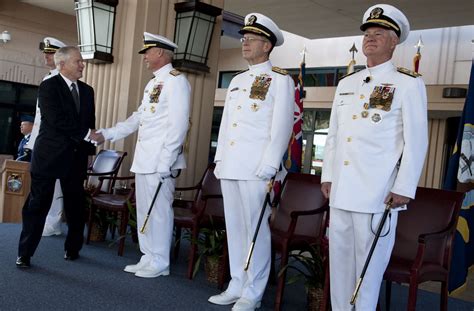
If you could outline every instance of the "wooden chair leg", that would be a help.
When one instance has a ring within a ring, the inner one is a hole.
[[[225,240],[224,243],[224,251],[222,261],[223,259],[223,271],[220,271],[223,273],[219,273],[218,278],[218,288],[219,290],[223,290],[224,284],[226,280],[228,274],[229,268],[229,258],[228,251],[227,240]]]
[[[119,235],[120,242],[119,240],[118,256],[123,256],[124,248],[125,245],[126,231],[128,223],[129,214],[128,211],[122,211],[120,217],[121,215],[121,219],[119,231]]]
[[[283,274],[282,272],[280,276],[278,276],[277,282],[277,286],[275,302],[275,308],[273,308],[277,311],[280,310],[283,297],[284,288],[285,286],[286,274],[286,270],[283,270]],[[280,275],[280,271],[288,264],[288,251],[286,247],[285,246],[282,250],[281,255],[281,260],[279,272]]]
[[[91,233],[91,229],[93,221],[93,216],[95,212],[95,209],[91,203],[91,205],[89,209],[88,227],[87,231],[86,244],[89,244],[90,242]]]
[[[414,311],[416,310],[417,292],[417,285],[418,287],[417,279],[412,279],[410,282],[409,287],[409,291],[407,309],[409,311]]]
[[[175,226],[175,243],[173,249],[173,256],[174,260],[177,260],[179,255],[180,245],[181,240],[182,228],[179,226]]]
[[[388,280],[386,280],[385,289],[385,299],[386,311],[390,311],[391,298],[391,294],[392,282]]]
[[[326,257],[325,264],[324,263],[325,271],[325,277],[323,293],[323,298],[321,301],[320,310],[323,311],[329,310],[330,300],[330,284],[329,265],[329,258]]]
[[[276,278],[277,278],[275,270],[276,270],[275,265],[276,256],[276,252],[272,246],[271,253],[271,263],[270,270],[269,281],[271,284],[275,284],[276,282]]]
[[[189,256],[188,269],[187,276],[189,279],[193,279],[193,272],[196,259],[197,250],[197,246],[196,243],[191,243],[190,247]],[[199,232],[198,228],[193,228],[192,231],[192,241],[193,241],[197,240],[199,233]]]
[[[447,283],[448,285],[447,279],[446,281],[442,281],[441,284],[440,303],[440,310],[443,311],[447,311],[448,309],[448,288]]]

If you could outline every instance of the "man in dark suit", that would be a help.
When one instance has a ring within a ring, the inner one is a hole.
[[[90,86],[80,81],[84,67],[83,60],[79,51],[76,47],[68,46],[60,49],[55,53],[54,60],[59,74],[41,83],[38,92],[38,101],[42,116],[42,121],[32,157],[31,168],[31,191],[22,211],[23,221],[23,228],[19,242],[18,257],[16,263],[17,267],[24,268],[30,266],[30,258],[34,253],[40,241],[46,217],[52,201],[56,179],[60,179],[64,200],[64,210],[68,227],[68,231],[65,243],[65,251],[64,260],[74,260],[79,258],[79,252],[82,247],[85,221],[85,198],[83,184],[86,175],[88,155],[95,153],[95,147],[87,141],[90,130],[95,127],[94,91]]]

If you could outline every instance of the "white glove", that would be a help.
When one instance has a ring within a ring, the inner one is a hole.
[[[170,177],[171,173],[170,171],[167,171],[163,172],[157,172],[157,173],[159,176],[160,181],[163,182],[166,178]]]
[[[278,170],[273,167],[268,165],[261,165],[257,170],[257,174],[256,172],[257,177],[258,177],[263,180],[269,180],[275,175],[277,171]]]

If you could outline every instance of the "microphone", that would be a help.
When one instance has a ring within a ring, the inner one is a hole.
[[[363,81],[365,83],[369,83],[371,79],[371,76],[367,76]]]

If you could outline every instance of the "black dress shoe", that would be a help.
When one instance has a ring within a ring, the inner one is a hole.
[[[19,268],[29,268],[30,266],[30,257],[24,256],[18,256],[16,262],[16,266]]]
[[[78,259],[80,257],[78,252],[66,251],[64,257],[65,260],[70,260],[72,261]]]

